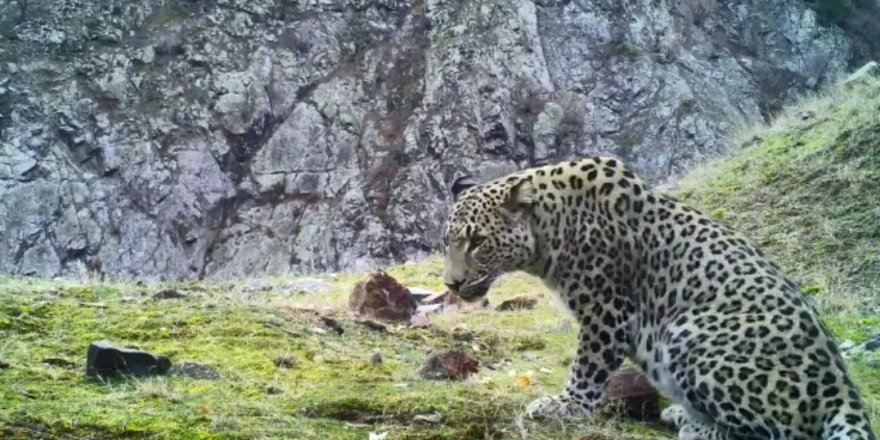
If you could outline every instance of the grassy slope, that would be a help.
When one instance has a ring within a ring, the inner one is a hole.
[[[517,438],[521,432],[514,419],[530,399],[562,387],[575,338],[574,330],[557,330],[563,317],[536,279],[518,275],[509,277],[494,289],[492,301],[525,293],[546,296],[535,310],[524,312],[499,312],[489,309],[436,315],[434,329],[391,328],[390,335],[360,326],[344,309],[347,296],[359,276],[324,277],[332,287],[331,293],[298,295],[285,300],[277,291],[243,293],[241,286],[196,283],[175,285],[191,297],[182,301],[157,301],[149,298],[160,286],[92,285],[0,278],[0,356],[13,366],[0,372],[0,438],[27,438],[42,429],[62,438],[224,438],[367,439],[369,432],[388,431],[388,439],[454,439]],[[46,357],[59,357],[82,364],[88,342],[104,338],[171,356],[173,360],[191,360],[215,365],[224,379],[217,382],[169,377],[102,383],[83,379],[82,368],[65,369],[40,363]],[[482,363],[493,365],[465,382],[424,381],[417,374],[429,350],[461,348],[477,355]],[[526,427],[536,439],[578,438],[584,433],[614,433],[614,438],[651,438],[650,430],[635,424],[610,419],[592,427],[565,425]],[[437,259],[396,268],[389,273],[410,285],[439,289],[441,265]],[[309,329],[322,326],[315,314],[301,308],[333,307],[346,333],[313,334]],[[277,368],[272,360],[280,356],[293,356],[299,360],[297,368]],[[416,423],[413,416],[440,413],[442,422],[434,424]],[[516,375],[529,375],[536,384],[524,388],[517,385]],[[374,351],[382,352],[384,363],[374,367],[368,360]],[[270,395],[264,390],[274,383],[286,391],[280,395]],[[276,287],[288,280],[276,279],[268,284]]]
[[[807,99],[781,116],[772,127],[760,127],[753,131],[742,150],[702,168],[681,183],[677,196],[710,212],[766,249],[802,283],[806,294],[814,296],[831,320],[864,313],[867,324],[876,328],[879,321],[874,313],[880,306],[880,77],[851,88],[837,87],[820,96]]]
[[[563,385],[575,338],[573,330],[559,330],[564,316],[539,282],[522,275],[508,277],[490,292],[492,302],[523,293],[544,296],[535,311],[505,313],[483,309],[435,316],[433,329],[392,328],[390,334],[377,333],[356,323],[345,311],[345,300],[359,275],[325,277],[332,287],[331,293],[281,296],[283,279],[269,280],[269,292],[243,293],[244,284],[193,283],[173,285],[191,296],[184,301],[153,301],[149,296],[161,287],[126,284],[89,284],[0,278],[0,356],[13,366],[0,372],[0,438],[30,438],[40,433],[49,438],[230,438],[367,439],[370,431],[388,431],[388,439],[448,439],[521,438],[523,428],[535,439],[616,438],[671,438],[668,432],[650,430],[635,423],[603,417],[588,425],[517,425],[516,416],[533,397],[558,390]],[[810,99],[770,128],[759,129],[744,150],[706,167],[686,180],[676,195],[712,213],[765,247],[806,286],[804,292],[815,298],[836,336],[860,342],[879,330],[880,239],[880,81],[850,91],[834,90],[835,96]],[[88,342],[104,338],[171,356],[173,360],[191,360],[215,365],[224,379],[216,382],[168,377],[101,383],[83,379],[82,368],[66,369],[40,363],[45,357],[60,357],[81,364]],[[461,348],[475,354],[487,368],[464,383],[419,380],[417,372],[430,349]],[[854,358],[849,364],[880,427],[880,360],[876,356]],[[408,285],[440,289],[440,264],[436,259],[395,268],[390,273]],[[301,308],[333,307],[346,331],[344,335],[310,333],[320,323],[315,314]],[[300,361],[296,368],[276,368],[273,358],[292,355]],[[440,413],[442,421],[434,424],[415,422],[414,415]],[[523,388],[514,379],[522,373],[532,377],[536,384]],[[376,367],[368,361],[372,352],[381,351],[385,361]],[[265,388],[276,383],[285,393],[269,396]]]
[[[771,127],[756,127],[746,136],[742,150],[701,168],[682,182],[676,196],[711,213],[767,250],[802,286],[803,293],[815,301],[826,323],[839,339],[860,343],[880,331],[880,78],[868,78],[852,87],[835,87],[818,96],[806,99],[780,116]],[[880,427],[880,358],[875,354],[856,357],[850,361],[850,368],[869,400],[875,427]]]

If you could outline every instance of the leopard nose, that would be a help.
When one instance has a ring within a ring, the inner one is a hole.
[[[449,283],[445,283],[449,290],[453,292],[457,292],[463,283],[463,281],[456,281]]]

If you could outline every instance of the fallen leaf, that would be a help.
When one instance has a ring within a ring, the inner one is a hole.
[[[516,381],[516,385],[521,388],[526,388],[534,384],[534,381],[527,375],[522,374],[524,375],[517,375],[515,381]]]

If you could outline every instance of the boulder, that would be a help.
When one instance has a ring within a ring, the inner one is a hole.
[[[171,367],[171,361],[166,356],[156,356],[144,351],[119,346],[104,340],[91,343],[87,352],[86,375],[90,377],[97,377],[106,378],[121,375],[144,376],[167,373]]]
[[[349,307],[354,312],[381,320],[396,321],[408,321],[416,311],[417,305],[409,290],[383,271],[379,271],[370,275],[368,279],[357,283],[349,299]]]

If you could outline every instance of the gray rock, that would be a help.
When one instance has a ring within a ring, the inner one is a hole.
[[[443,223],[450,201],[445,187],[463,170],[486,179],[531,164],[595,153],[619,155],[654,184],[673,178],[703,159],[726,148],[726,137],[735,126],[765,120],[787,100],[842,73],[860,54],[860,38],[821,24],[803,2],[655,2],[491,0],[480,2],[347,1],[332,0],[316,2],[148,0],[137,2],[47,0],[31,3],[23,16],[16,2],[0,2],[0,246],[0,272],[81,279],[94,275],[153,280],[222,278],[365,269],[425,256],[439,249]]]
[[[88,349],[86,365],[86,375],[90,377],[97,377],[106,378],[120,375],[143,376],[166,373],[171,367],[171,361],[166,356],[155,356],[144,351],[119,346],[105,340],[91,343]]]

